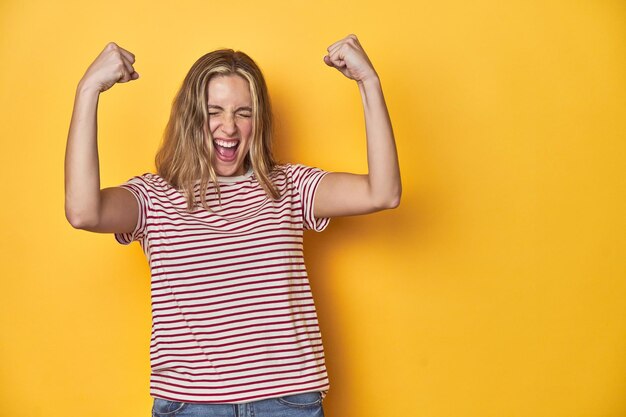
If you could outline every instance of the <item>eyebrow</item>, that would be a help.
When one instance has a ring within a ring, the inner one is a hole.
[[[248,106],[244,106],[236,109],[236,111],[248,111],[252,112],[252,108]],[[222,110],[224,110],[221,106],[208,104],[208,107],[211,108]]]

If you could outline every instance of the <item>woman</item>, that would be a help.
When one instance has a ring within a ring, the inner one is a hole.
[[[378,75],[355,35],[350,35],[331,45],[323,61],[357,83],[362,97],[366,122],[368,161],[368,175],[332,172],[297,164],[277,164],[271,153],[272,121],[268,92],[260,69],[245,53],[222,49],[204,55],[191,67],[174,102],[162,145],[156,157],[157,172],[134,177],[118,187],[100,189],[96,123],[98,96],[115,84],[139,79],[133,54],[110,42],[88,69],[78,85],[66,151],[65,169],[66,217],[74,228],[103,233],[113,233],[120,244],[139,241],[150,263],[152,307],[151,374],[150,394],[154,397],[153,416],[243,416],[323,416],[321,402],[329,387],[316,312],[303,260],[302,237],[304,229],[322,231],[332,217],[364,214],[399,206],[401,187],[395,142]]]

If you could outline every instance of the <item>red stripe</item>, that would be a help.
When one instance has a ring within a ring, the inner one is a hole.
[[[218,259],[229,259],[236,258],[240,256],[255,255],[261,255],[272,252],[272,250],[258,251],[237,255],[237,253],[262,248],[266,248],[271,246],[282,245],[287,247],[283,250],[302,251],[301,242],[279,241],[277,242],[270,242],[254,245],[248,245],[244,247],[237,247],[221,250],[211,250],[210,252],[198,253],[183,256],[159,257],[159,261],[163,262],[173,260],[183,259],[209,255],[213,256],[226,253],[230,254],[232,253],[236,255],[228,256],[222,256]],[[158,252],[161,253],[175,253],[195,251],[200,251],[225,245],[203,245],[192,248],[191,247]],[[252,242],[258,239],[251,239],[246,242]],[[271,236],[271,238],[277,238],[283,236]],[[175,264],[174,266],[179,266]]]
[[[221,361],[227,363],[220,365],[217,364],[218,359],[213,359],[211,363],[217,367],[236,367],[253,363],[267,363],[269,358],[265,357],[260,359],[240,361],[238,362],[233,362],[233,359],[238,359],[253,356],[251,355],[241,355],[238,357],[231,357],[227,359],[221,359]],[[184,364],[202,363],[206,366],[206,359],[192,360],[185,360],[185,361],[169,359],[169,360],[162,362],[156,362],[154,366],[156,369],[163,363],[170,363],[170,366],[182,366],[176,362]],[[290,356],[286,358],[290,358],[298,356],[311,356],[322,351],[322,349],[317,351],[313,350],[309,352],[303,352],[297,349],[290,349],[286,350],[279,350],[270,353],[300,352],[300,355]],[[269,360],[278,359],[272,356]],[[322,347],[321,344],[313,347]],[[155,361],[160,358],[154,358]]]
[[[206,227],[195,228],[189,227],[184,229],[174,228],[168,228],[163,225],[159,225],[157,226],[149,224],[146,226],[149,230],[151,226],[157,235],[153,237],[158,239],[159,233],[161,234],[170,233],[176,235],[170,238],[181,236],[181,233],[192,231],[203,231],[207,233]],[[251,222],[239,224],[239,227],[233,228],[228,233],[243,232],[252,233],[261,228],[261,227],[276,226],[276,224],[268,223],[262,224]],[[291,218],[295,218],[295,220],[288,220],[285,218],[280,219],[280,225],[291,224],[300,228],[298,229],[291,229],[302,234],[302,217],[298,215],[296,216],[288,216]],[[265,220],[277,220],[269,218]]]
[[[326,366],[320,366],[316,364],[316,365],[307,366],[296,369],[279,371],[275,369],[271,372],[257,372],[252,376],[256,378],[259,377],[279,375],[290,374],[316,369],[318,372],[310,372],[303,375],[307,375],[322,374],[326,372]],[[216,379],[207,379],[193,378],[195,379],[184,378],[172,375],[167,375],[167,379],[189,382],[210,382],[235,381],[250,377],[250,375],[235,377],[222,377],[221,374],[215,373],[214,375],[220,375],[220,378]],[[249,368],[245,371],[256,370],[256,368]],[[187,374],[183,372],[176,372],[182,374]],[[201,374],[189,374],[192,375],[203,375]],[[292,377],[287,379],[294,379]],[[155,375],[159,374],[152,374]]]
[[[276,232],[292,232],[291,235],[295,237],[302,237],[302,231],[292,227],[279,227],[270,224],[265,227],[254,227],[254,230],[247,234],[249,236],[257,236],[261,237],[266,235],[267,233]],[[189,239],[182,241],[186,243],[194,243],[198,241],[217,241],[222,240],[229,241],[229,237],[216,235],[215,233],[209,233],[204,229],[196,229],[202,232],[200,233],[191,233],[183,235],[182,232],[189,232],[185,230],[179,232],[181,233],[175,237],[178,238],[184,238],[203,237],[199,240],[191,240]],[[159,238],[159,236],[154,236],[152,241],[156,242],[163,241],[168,242],[163,244],[155,243],[153,245],[154,247],[175,245],[177,243],[169,243],[170,239],[174,239],[174,237],[163,238]],[[230,239],[237,242],[240,237],[241,236],[236,236]],[[164,229],[160,229],[161,233]]]
[[[244,315],[248,315],[252,316],[237,320],[233,320],[219,324],[220,325],[255,320],[260,319],[256,315],[257,313],[274,311],[282,311],[289,308],[289,306],[277,308],[258,309],[251,311],[239,311],[235,313],[225,314],[217,316],[213,315],[209,318],[205,317],[195,319],[193,318],[185,317],[185,323],[201,322],[205,322],[207,326],[215,327],[219,325],[216,324],[211,324],[206,321],[209,320],[215,320]],[[161,315],[154,315],[153,320],[155,324],[167,324],[180,322],[180,320],[169,321],[160,319]],[[313,302],[306,304],[300,304],[296,307],[315,307]],[[237,307],[218,309],[214,311],[219,311],[230,310],[238,308],[242,308],[242,306],[237,306]],[[314,312],[316,310],[308,311],[303,309],[299,309],[299,313]],[[211,311],[201,314],[207,314],[212,313],[212,311]],[[193,313],[186,313],[187,317]],[[307,299],[313,299],[309,297]]]
[[[255,318],[256,320],[267,319],[272,319],[278,317],[291,317],[294,315],[287,313],[289,314],[281,314],[266,316],[260,316]],[[223,333],[225,330],[197,331],[194,330],[193,334],[210,334]],[[188,329],[186,325],[185,326],[173,327],[170,328],[166,327],[161,327],[160,330],[178,330],[183,328]],[[222,323],[222,325],[227,325],[244,321],[242,320],[229,321],[231,322]],[[256,324],[249,324],[245,326],[239,328],[247,328],[256,326],[260,326],[257,322]],[[301,319],[304,320],[313,320],[317,325],[317,319],[314,317]],[[178,323],[188,323],[181,319]],[[237,328],[230,328],[230,326],[228,331],[232,331]],[[296,322],[300,320],[291,320],[290,322]],[[314,312],[313,310],[308,314],[313,314]],[[177,323],[173,321],[167,324]],[[208,328],[217,327],[213,325]],[[154,325],[163,323],[153,323]]]
[[[313,357],[309,354],[305,354],[276,357],[276,363],[272,363],[267,365],[253,366],[247,366],[243,369],[224,370],[223,367],[212,372],[186,372],[182,369],[196,370],[197,369],[215,369],[213,368],[201,368],[184,365],[175,365],[175,371],[177,374],[194,376],[203,375],[215,375],[238,374],[255,370],[270,369],[293,366],[299,364],[303,364],[307,365],[314,362],[316,367],[321,363],[323,364],[325,358],[323,354]],[[151,369],[163,369],[153,365]],[[292,362],[288,362],[289,358],[294,360]],[[174,368],[168,368],[169,371]]]
[[[248,381],[240,383],[223,384],[223,381],[216,381],[220,383],[216,385],[207,384],[207,385],[201,384],[199,383],[205,381],[194,381],[194,389],[204,389],[208,390],[217,389],[222,389],[246,386],[248,386],[252,383],[259,383],[262,381],[256,381],[254,382]],[[325,380],[327,374],[323,371],[318,371],[316,372],[302,373],[296,377],[306,378],[312,376],[317,376],[322,375]],[[271,382],[291,380],[295,379],[295,377],[291,377],[283,376],[285,377],[268,378],[261,382]],[[173,387],[185,388],[187,386],[173,383],[169,381],[175,378],[168,378],[167,385]],[[151,381],[158,382],[162,382],[155,378],[151,378]],[[250,377],[246,378],[239,378],[246,380]]]
[[[248,329],[256,327],[263,327],[264,329],[271,325],[290,324],[301,322],[310,321],[312,320],[316,323],[313,325],[303,325],[306,326],[313,327],[317,327],[317,320],[314,316],[313,318],[303,318],[293,321],[295,320],[274,321],[270,324],[266,323],[254,324],[248,325],[231,328],[227,331],[233,331],[237,330]],[[208,335],[221,334],[225,332],[224,330],[218,330],[216,331],[194,331],[193,333],[194,337],[201,335]],[[185,332],[177,334],[169,333],[166,335],[169,337],[176,337],[188,335],[191,333],[189,332]],[[177,328],[170,328],[165,330],[189,329],[185,325]],[[152,337],[151,340],[155,340],[155,333],[154,328],[151,333]],[[284,327],[277,330],[280,331],[284,331]],[[226,336],[223,338],[230,337],[231,336]],[[297,328],[294,325],[293,328]]]
[[[181,393],[173,390],[167,390],[163,388],[153,387],[155,388],[151,388],[151,392],[164,391],[176,395],[176,397],[164,396],[159,393],[159,397],[172,400],[176,400],[194,403],[222,403],[224,400],[200,400],[196,401],[188,399],[184,396],[201,396],[206,394],[187,393],[183,393],[181,398]],[[232,402],[237,401],[249,402],[264,398],[269,398],[265,395],[236,397],[236,399],[228,400]],[[294,392],[292,388],[291,390],[285,390],[274,392],[272,392],[272,397],[286,394],[290,394]],[[316,386],[310,388],[310,391],[315,391],[327,388],[328,387],[328,383]],[[302,385],[294,384],[285,384],[283,385],[272,386],[272,388],[278,388],[297,387]],[[251,390],[239,391],[234,394],[254,392],[260,390],[250,389]],[[214,394],[213,397],[223,397],[225,394]],[[321,378],[312,382],[327,380],[327,378]]]
[[[273,369],[280,368],[302,364],[314,364],[300,369],[317,368],[327,369],[323,364],[324,362],[324,355],[313,358],[305,359],[300,358],[304,355],[299,355],[291,358],[294,362],[286,362],[284,358],[280,358],[280,362],[274,364],[257,366],[246,366],[245,369],[235,369],[226,371],[223,369],[213,372],[187,372],[183,369],[199,369],[183,365],[177,366],[176,369],[176,374],[181,375],[198,376],[208,376],[234,374],[265,369]],[[293,372],[290,370],[286,370],[278,372]],[[154,369],[151,374],[156,375]],[[254,376],[262,374],[260,373],[255,373]],[[241,377],[234,377],[231,379],[237,379]],[[170,367],[166,369],[171,371]],[[161,368],[158,370],[162,370],[165,368]],[[171,378],[176,378],[172,376]]]
[[[153,287],[154,291],[165,288],[171,289],[178,294],[179,293],[190,293],[203,292],[208,290],[216,292],[229,288],[242,287],[257,284],[265,284],[275,282],[279,282],[283,283],[282,286],[310,286],[306,276],[302,277],[296,277],[288,276],[279,278],[272,279],[256,280],[252,282],[241,282],[228,285],[216,286],[213,285],[207,286],[207,284],[213,284],[218,281],[211,280],[211,283],[204,282],[188,283],[176,285],[166,284],[166,287],[158,287],[160,288]],[[179,288],[192,288],[196,286],[204,286],[204,288],[183,292],[175,291]],[[255,290],[251,288],[248,290],[241,289],[242,292],[251,291]],[[253,274],[256,276],[266,276],[266,274]],[[262,287],[265,288],[276,288],[279,286],[271,287],[273,286]],[[299,284],[294,281],[302,281],[302,284]],[[158,282],[167,282],[165,279]],[[232,281],[232,279],[228,279],[227,281]],[[236,279],[241,279],[241,276]],[[303,273],[306,270],[302,270]],[[219,280],[223,282],[225,280]]]
[[[214,298],[219,298],[234,294],[239,294],[243,292],[255,292],[266,291],[270,289],[281,289],[286,290],[287,288],[296,286],[300,287],[305,286],[301,284],[299,285],[292,285],[288,286],[284,285],[264,288],[255,288],[227,293],[214,294],[214,289],[207,289],[203,291],[193,290],[195,291],[176,291],[176,302],[181,304],[184,302],[207,299],[207,297]],[[222,304],[227,302],[232,303],[239,301],[245,300],[287,295],[291,294],[306,293],[310,293],[310,289],[276,292],[270,292],[263,294],[259,294],[250,296],[233,298],[226,300],[221,300],[213,302],[209,302],[200,304],[186,304],[185,307],[199,307]],[[205,295],[200,297],[182,297],[182,295],[189,294],[203,293],[206,292],[211,292],[210,296]],[[171,296],[171,293],[166,292],[158,296],[163,297]],[[169,301],[153,302],[153,306],[156,304],[163,304]],[[162,308],[158,309],[153,308],[153,312],[163,309]],[[283,301],[290,301],[282,298]]]
[[[159,358],[162,356],[194,356],[203,355],[203,351],[207,349],[206,347],[199,346],[201,347],[187,348],[168,348],[151,352],[155,358]],[[267,348],[279,346],[293,346],[293,342],[271,343],[248,346],[232,349],[219,350],[211,351],[211,356],[216,357],[222,354],[258,349],[266,347]],[[309,346],[321,346],[321,343],[317,345],[313,344],[314,341],[321,341],[321,337],[313,338],[301,339],[297,342],[302,342],[306,341],[311,342]],[[264,352],[250,352],[244,356],[252,356],[266,353]],[[190,350],[193,352],[187,353],[172,353],[175,352],[182,351],[182,352]],[[243,343],[232,343],[228,346],[240,345]]]
[[[225,244],[224,237],[217,236],[209,237],[205,234],[206,238],[196,239],[189,239],[175,243],[171,242],[160,244],[154,244],[151,246],[155,249],[163,247],[170,247],[182,245],[190,245],[195,243],[216,241],[221,243],[210,245],[204,245],[205,248],[212,247],[223,247]],[[280,234],[265,234],[269,232],[268,230],[266,233],[255,233],[254,236],[248,239],[238,239],[226,244],[239,245],[245,243],[269,239],[284,238],[293,238],[297,241],[302,241],[302,233]],[[153,250],[152,254],[155,255],[161,253],[162,251]],[[280,231],[284,230],[295,231],[292,229],[284,228]],[[189,248],[185,248],[182,250],[189,250]],[[167,251],[162,252],[167,253]]]
[[[319,335],[320,331],[309,331],[307,332],[300,332],[283,335],[273,336],[267,336],[243,340],[239,342],[224,343],[218,344],[211,343],[211,344],[205,342],[219,341],[224,340],[224,338],[202,339],[193,339],[170,341],[159,341],[161,345],[179,344],[192,343],[203,343],[203,348],[212,347],[220,347],[229,346],[236,343],[247,343],[264,340],[272,340],[284,338],[293,338],[294,336],[307,335]],[[150,344],[150,348],[154,348],[158,350],[158,345],[154,342]],[[249,332],[244,335],[259,334],[256,332]],[[242,337],[242,334],[238,334],[237,337]]]
[[[266,269],[284,266],[304,266],[304,261],[300,262],[291,262],[285,263],[268,265],[263,268]],[[229,269],[228,274],[234,274],[240,272],[255,270],[259,270],[260,269],[259,265],[254,267],[242,268],[230,270]],[[203,277],[207,278],[224,274],[223,272],[219,273],[207,274],[206,273],[197,276],[180,278],[173,278],[176,279],[185,279]],[[205,271],[205,268],[195,268],[191,269],[187,269],[183,270],[175,271],[176,274],[198,271]],[[169,273],[167,272],[153,272],[152,277],[156,276],[160,276]],[[283,257],[275,257],[271,258],[265,258],[265,260],[271,260],[286,259]],[[195,262],[194,264],[201,263],[199,262]]]
[[[267,272],[263,273],[251,274],[243,275],[239,275],[235,278],[211,279],[211,282],[202,281],[204,282],[190,283],[188,285],[188,286],[213,284],[223,282],[231,282],[234,280],[242,280],[240,279],[268,276]],[[169,285],[170,282],[181,281],[185,281],[196,278],[203,278],[204,275],[196,277],[189,277],[162,279],[152,279],[153,287],[161,283],[166,283],[169,287],[174,288],[187,285],[188,284],[175,285]],[[279,278],[280,280],[291,279],[307,279],[306,272],[306,268],[294,269],[290,270],[291,276]],[[271,276],[275,276],[277,273],[281,273],[285,274],[285,271],[281,271],[277,272],[273,272]],[[304,276],[292,276],[296,273],[304,273]],[[266,281],[258,280],[253,282],[261,283]],[[230,286],[237,286],[242,284],[234,284]],[[215,287],[219,289],[223,287]],[[274,280],[268,280],[269,282]],[[249,284],[250,282],[245,283]]]

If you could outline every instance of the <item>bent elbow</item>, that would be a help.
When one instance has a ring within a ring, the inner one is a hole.
[[[65,214],[66,219],[74,229],[84,229],[92,227],[94,222],[81,216],[79,216],[67,210],[66,209]]]
[[[399,184],[397,188],[395,191],[390,197],[387,201],[387,209],[393,209],[397,208],[400,204],[402,192],[402,188]]]
[[[394,209],[398,207],[400,203],[401,198],[401,194],[395,194],[397,195],[390,196],[384,199],[379,200],[379,202],[375,205],[374,210],[377,211],[385,210],[390,209]]]
[[[74,229],[81,229],[84,227],[84,223],[78,218],[67,214],[69,213],[66,213],[66,218],[67,220]]]
[[[398,207],[400,203],[401,197],[400,195],[397,195],[387,201],[384,208],[387,209],[394,209]]]
[[[386,208],[390,209],[394,209],[398,207],[400,205],[401,197],[399,194],[398,196],[391,200],[389,206]]]

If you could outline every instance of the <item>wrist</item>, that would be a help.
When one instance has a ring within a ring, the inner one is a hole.
[[[380,80],[377,73],[374,72],[372,75],[365,77],[360,80],[356,81],[360,88],[361,86],[366,87],[371,85],[375,86],[379,86],[380,84]]]
[[[91,84],[86,83],[83,79],[78,83],[77,88],[77,94],[84,95],[99,95],[100,93],[100,89],[95,86]]]

